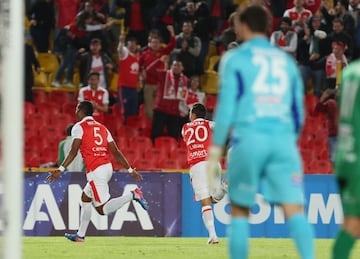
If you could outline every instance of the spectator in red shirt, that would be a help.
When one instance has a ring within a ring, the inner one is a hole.
[[[181,107],[180,102],[186,101],[188,93],[187,86],[187,77],[182,73],[183,69],[181,61],[174,60],[171,66],[170,70],[157,70],[157,76],[158,88],[156,94],[154,109],[154,114],[152,124],[152,136],[153,142],[157,136],[158,137],[164,135],[164,129],[167,128],[167,134],[173,138],[178,139],[181,129]],[[168,63],[168,56],[162,56],[158,62]]]
[[[127,46],[125,46],[125,35],[121,35],[119,39],[118,52],[119,59],[118,80],[118,94],[120,102],[121,107],[124,111],[125,123],[129,115],[134,115],[138,114],[138,106],[139,100],[137,90],[139,79],[139,55],[138,53],[137,42],[135,38],[128,38],[127,42]]]
[[[100,78],[100,74],[97,72],[91,72],[88,76],[88,86],[81,88],[79,92],[78,99],[79,102],[84,101],[90,101],[93,105],[94,111],[93,116],[95,120],[101,123],[105,122],[104,121],[104,113],[108,111],[109,103],[109,94],[107,90],[99,86]]]
[[[161,62],[159,62],[161,56],[165,55],[169,55],[174,48],[176,43],[174,29],[172,25],[167,26],[169,32],[171,36],[170,41],[166,47],[162,48],[161,45],[161,37],[157,37],[154,35],[151,39],[148,49],[143,52],[140,56],[139,62],[141,74],[141,76],[145,81],[144,91],[144,95],[145,115],[152,120],[153,116],[154,100],[155,100],[157,85],[157,69],[164,69],[164,64]]]

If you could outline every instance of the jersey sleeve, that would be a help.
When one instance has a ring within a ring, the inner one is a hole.
[[[211,121],[209,121],[209,125],[210,129],[213,129],[215,126],[215,122]]]
[[[243,88],[243,84],[240,71],[235,68],[237,67],[233,64],[240,64],[236,60],[235,54],[231,51],[224,55],[220,63],[219,73],[220,83],[220,91],[217,105],[215,115],[215,121],[216,125],[213,132],[213,144],[221,146],[225,144],[228,134],[233,122],[232,120],[234,116],[235,108],[236,104],[241,96],[239,90]]]
[[[184,137],[184,126],[186,125],[184,125],[181,130],[181,136]]]
[[[81,88],[79,91],[78,98],[78,100],[79,102],[84,101],[84,94]]]
[[[114,140],[109,130],[107,129],[106,128],[107,134],[107,142],[109,143],[114,141]]]
[[[104,104],[109,104],[109,92],[105,89],[102,102]]]
[[[75,124],[73,128],[72,127],[71,135],[73,139],[82,139],[83,134],[83,130],[81,126],[79,125],[81,124]]]

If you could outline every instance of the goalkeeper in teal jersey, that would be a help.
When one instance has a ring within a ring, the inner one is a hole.
[[[278,48],[271,45],[266,37],[268,25],[268,19],[266,11],[260,6],[255,5],[245,8],[235,19],[235,29],[237,34],[243,41],[241,46],[225,54],[220,64],[220,92],[216,109],[212,146],[209,150],[208,174],[212,174],[215,170],[216,163],[221,155],[221,151],[230,132],[232,148],[228,163],[229,196],[231,204],[231,222],[229,226],[229,248],[230,258],[248,258],[248,242],[249,230],[248,219],[251,207],[255,204],[255,197],[260,184],[265,199],[271,203],[280,205],[283,209],[289,228],[291,236],[294,240],[301,257],[307,259],[314,258],[313,229],[304,214],[303,174],[300,155],[297,146],[297,140],[304,121],[303,92],[303,83],[295,62],[290,56]]]
[[[335,171],[343,207],[344,217],[344,221],[335,241],[333,248],[333,259],[344,259],[348,258],[357,238],[360,236],[360,145],[360,60],[354,62],[344,69],[342,76],[342,82],[339,91],[340,110],[338,138],[335,160]]]

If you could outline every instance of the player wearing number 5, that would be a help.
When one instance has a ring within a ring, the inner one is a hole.
[[[79,121],[74,126],[71,133],[73,140],[71,148],[67,156],[61,166],[47,177],[47,181],[51,183],[57,179],[65,169],[73,161],[77,154],[79,149],[85,163],[86,171],[87,183],[83,190],[81,198],[82,202],[79,231],[75,234],[69,234],[65,233],[65,237],[74,242],[85,242],[85,234],[91,218],[92,204],[100,215],[107,215],[114,212],[128,202],[132,200],[136,201],[147,211],[148,205],[142,194],[141,190],[138,187],[129,194],[119,197],[110,199],[109,187],[108,183],[113,173],[113,169],[110,159],[110,154],[114,157],[116,161],[124,166],[136,181],[142,180],[142,176],[136,172],[136,170],[132,168],[127,160],[119,150],[110,133],[106,127],[94,120],[92,116],[94,109],[92,103],[87,101],[81,101],[76,108],[76,115]]]
[[[231,205],[231,221],[229,227],[229,250],[231,258],[248,258],[249,217],[250,209],[255,203],[256,194],[260,184],[265,199],[270,203],[280,205],[283,209],[290,233],[302,258],[314,258],[313,230],[304,214],[303,174],[300,156],[297,147],[297,141],[304,119],[303,96],[303,83],[299,72],[293,58],[280,49],[271,45],[266,37],[268,17],[265,10],[260,6],[253,5],[248,7],[235,17],[235,31],[244,43],[239,47],[228,52],[220,62],[220,92],[216,109],[212,145],[209,151],[208,172],[215,175],[217,162],[230,131],[232,151],[229,156],[228,171],[229,196]]]
[[[192,186],[194,191],[196,201],[201,201],[202,209],[202,215],[203,221],[209,233],[209,237],[208,244],[218,244],[218,238],[215,230],[214,221],[214,217],[211,205],[221,200],[225,193],[225,189],[221,183],[221,167],[220,163],[217,163],[216,168],[216,174],[212,179],[208,179],[208,175],[206,171],[207,160],[207,151],[211,140],[212,132],[213,122],[204,119],[206,115],[206,110],[205,106],[199,103],[197,103],[192,106],[189,115],[190,122],[184,125],[182,129],[182,135],[187,147],[188,155],[188,162],[190,166],[189,172]]]

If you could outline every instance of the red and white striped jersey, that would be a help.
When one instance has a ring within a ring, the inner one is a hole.
[[[188,164],[191,166],[199,162],[207,160],[208,154],[208,148],[209,148],[212,136],[212,129],[214,125],[214,122],[203,119],[197,119],[193,121],[188,123],[183,126],[182,131],[183,140],[185,141],[188,153],[188,158],[187,156]]]
[[[80,139],[82,140],[80,148],[80,152],[83,158],[87,172],[93,171],[98,167],[105,164],[110,163],[110,156],[108,148],[108,143],[114,141],[112,136],[105,126],[98,122],[94,120],[94,118],[90,116],[87,116],[77,123],[73,127],[71,135],[72,135],[73,139]]]

